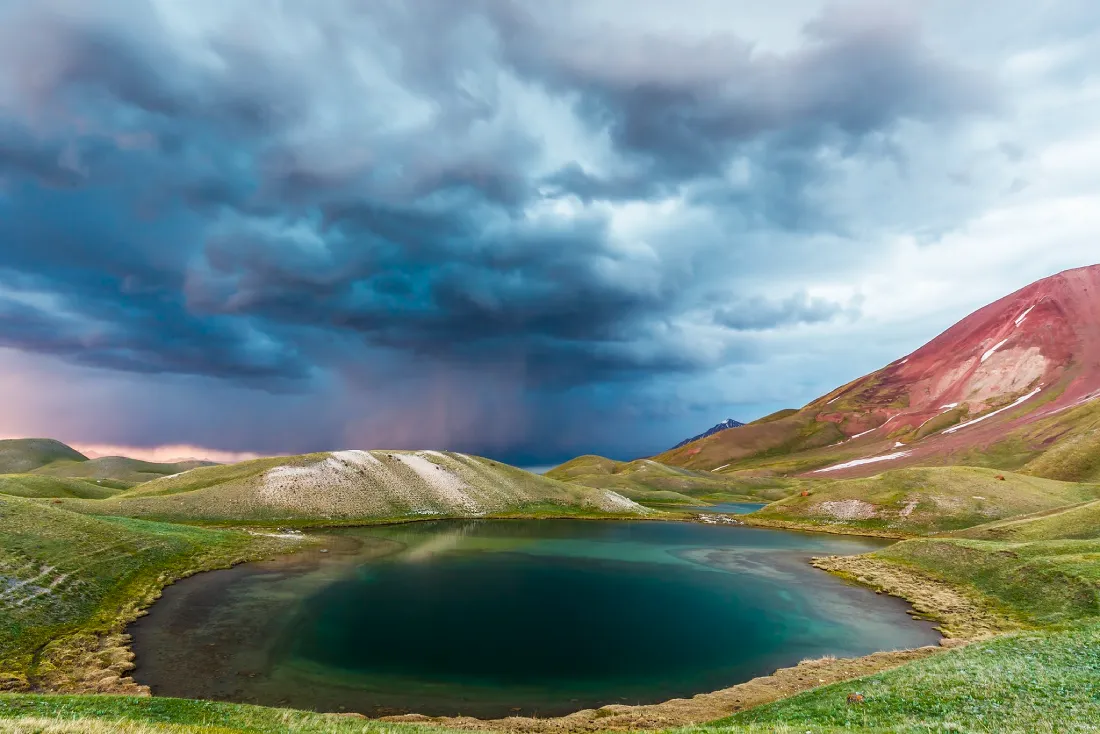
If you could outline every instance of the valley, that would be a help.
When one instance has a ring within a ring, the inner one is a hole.
[[[58,442],[45,439],[0,441],[0,731],[266,732],[583,731],[638,729],[693,732],[910,731],[1087,732],[1100,717],[1094,686],[1100,647],[1100,372],[1094,369],[1094,288],[1100,269],[1057,275],[983,309],[919,350],[804,407],[723,429],[652,458],[623,462],[585,455],[537,476],[484,457],[441,451],[336,451],[219,465],[208,462],[149,463],[118,457],[91,459]]]

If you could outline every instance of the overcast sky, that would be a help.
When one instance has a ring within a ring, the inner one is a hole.
[[[797,406],[909,352],[977,307],[1060,269],[1100,262],[1100,11],[1093,0],[827,3],[797,0],[532,0],[162,0],[0,0],[0,436],[46,435],[74,443],[214,456],[352,448],[444,448],[481,453],[519,463],[547,463],[590,451],[626,459],[661,450],[727,417],[749,420],[783,407]]]

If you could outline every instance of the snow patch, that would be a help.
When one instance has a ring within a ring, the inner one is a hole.
[[[902,451],[884,455],[862,459],[855,460],[817,470],[810,473],[821,473],[845,469],[875,463],[892,460],[907,456],[912,452],[906,451]]]
[[[870,433],[874,432],[879,427],[876,427],[852,436],[851,436],[849,440],[857,439],[861,437]]]
[[[959,406],[959,403],[951,403],[940,406],[942,411],[943,410],[948,409],[953,409]]]
[[[983,354],[980,360],[981,363],[984,363],[988,359],[1001,347],[1008,341],[1007,337],[995,345],[990,349]]]
[[[1023,312],[1020,316],[1015,319],[1015,326],[1018,327],[1022,324],[1028,315],[1038,304],[1034,304]]]
[[[993,417],[999,414],[1017,407],[1041,392],[1043,386],[1039,386],[1029,393],[1016,400],[1011,404],[970,421],[964,423],[950,428],[942,433],[949,434],[981,422]]]
[[[896,442],[894,446],[894,448],[900,448],[904,446],[905,444],[901,442]]]
[[[728,463],[726,464],[721,466],[717,468],[710,470],[713,472],[718,472],[725,468],[726,468],[731,465]]]

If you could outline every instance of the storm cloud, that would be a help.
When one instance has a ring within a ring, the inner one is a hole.
[[[917,8],[874,2],[801,9],[788,43],[766,44],[735,22],[715,28],[617,22],[615,2],[600,17],[588,3],[479,2],[80,2],[15,0],[0,7],[0,347],[141,379],[174,375],[251,395],[315,395],[381,415],[429,413],[440,383],[467,396],[458,412],[480,417],[445,434],[377,427],[323,430],[308,439],[262,438],[234,450],[303,450],[325,440],[450,444],[512,452],[535,458],[567,449],[536,449],[594,410],[648,396],[654,406],[693,402],[675,391],[705,376],[762,363],[783,334],[809,325],[857,323],[863,315],[858,284],[839,293],[798,275],[867,261],[883,236],[950,232],[977,216],[993,194],[976,184],[944,204],[921,199],[929,214],[858,205],[862,183],[888,176],[901,198],[933,176],[957,183],[962,159],[974,181],[1028,165],[1026,146],[1008,136],[992,141],[989,159],[975,147],[973,130],[996,122],[1011,105],[1013,91],[989,59],[967,57],[935,36]],[[929,171],[927,139],[942,141],[954,170]],[[503,411],[497,389],[521,415],[503,432],[484,425]],[[362,422],[333,408],[323,419],[344,427]],[[158,440],[200,443],[204,437],[167,430]],[[672,5],[643,2],[644,14],[669,15]],[[124,419],[109,441],[135,440]],[[770,265],[783,276],[760,280]]]

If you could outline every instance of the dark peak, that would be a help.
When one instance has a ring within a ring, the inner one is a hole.
[[[673,450],[681,447],[693,442],[710,436],[725,430],[746,425],[731,418],[729,418],[712,427],[703,433],[683,441],[673,447]]]

